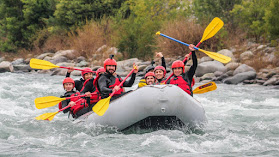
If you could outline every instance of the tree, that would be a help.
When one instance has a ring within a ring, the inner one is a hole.
[[[23,13],[22,11],[23,7],[23,3],[19,0],[2,0],[0,4],[0,51],[9,52],[14,52],[18,46],[24,46],[24,42],[22,42],[23,38],[22,33],[22,28],[24,24],[23,21]]]
[[[279,8],[278,10],[279,6],[279,1],[277,0],[271,0],[270,4],[267,10],[266,9],[265,20],[267,25],[267,29],[271,39],[275,39],[279,38]]]
[[[230,13],[230,12],[234,7],[236,4],[240,4],[242,0],[193,0],[193,9],[194,13],[198,18],[201,22],[209,23],[214,17],[218,17],[220,18],[226,23],[234,24],[234,22]]]
[[[247,32],[248,32],[249,37],[252,37],[256,39],[256,41],[259,41],[261,36],[264,36],[266,31],[266,26],[264,18],[266,10],[266,9],[269,5],[270,0],[243,0],[241,4],[235,6],[231,13],[236,21],[237,21],[240,27]]]
[[[69,29],[73,26],[80,26],[85,24],[88,19],[89,22],[92,18],[92,20],[96,20],[101,18],[106,15],[108,16],[113,15],[114,15],[121,6],[121,4],[126,0],[60,0],[57,6],[55,13],[54,13],[56,24],[57,25],[61,27]]]
[[[123,53],[125,58],[138,57],[143,59],[147,59],[153,56],[152,52],[155,48],[155,33],[160,30],[161,24],[168,19],[175,18],[179,15],[183,15],[186,11],[184,6],[187,6],[179,0],[163,0],[159,1],[141,0],[128,0],[122,7],[118,15],[115,19],[116,27],[117,32],[118,30],[118,36],[117,43],[119,51]],[[131,14],[128,18],[127,16],[127,12]]]

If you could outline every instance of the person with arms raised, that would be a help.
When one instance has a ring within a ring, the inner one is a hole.
[[[195,52],[194,46],[192,43],[189,47],[189,48],[192,52],[192,56],[193,64],[190,68],[189,71],[185,72],[185,66],[183,62],[179,60],[173,62],[172,65],[173,74],[174,74],[167,82],[167,84],[174,84],[178,86],[187,93],[192,96],[193,96],[192,85],[191,87],[193,77],[195,73],[197,66],[197,58]]]

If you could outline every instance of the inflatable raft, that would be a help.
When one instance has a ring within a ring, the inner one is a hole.
[[[134,127],[142,129],[154,128],[161,129],[169,129],[186,126],[188,128],[192,128],[197,126],[204,125],[207,121],[204,109],[200,103],[192,97],[186,93],[178,87],[174,85],[155,85],[153,86],[145,86],[129,93],[115,100],[111,101],[109,107],[103,116],[99,116],[92,111],[76,119],[76,123],[82,122],[99,124],[103,126],[111,126],[116,127],[120,130],[126,130]]]

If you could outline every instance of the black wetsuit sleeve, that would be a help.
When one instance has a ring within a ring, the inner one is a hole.
[[[90,79],[86,84],[83,90],[79,92],[82,93],[91,92],[91,93],[95,91],[96,89],[93,84],[94,79]]]
[[[70,74],[72,73],[67,72],[66,75],[66,77],[70,77]]]
[[[75,87],[77,91],[80,91],[82,89],[83,85],[81,81],[79,80],[75,80]]]
[[[192,50],[192,56],[193,64],[190,68],[187,74],[189,79],[190,79],[191,82],[194,75],[197,68],[197,57],[194,50],[193,52]]]
[[[67,107],[70,102],[70,99],[68,99],[61,102],[62,105],[62,108],[66,107],[66,105]],[[64,112],[62,113],[66,113],[70,111],[70,108],[68,108],[62,111]]]
[[[161,58],[162,65],[166,70],[166,63],[164,57]]]
[[[188,60],[187,58],[184,62],[184,65],[186,65]]]
[[[131,77],[127,82],[126,80],[123,84],[123,87],[131,87],[132,86],[134,82],[136,77],[136,73],[132,73]]]
[[[101,93],[112,93],[112,89],[108,88],[107,85],[107,79],[105,75],[103,75],[99,78],[98,83],[100,90]]]

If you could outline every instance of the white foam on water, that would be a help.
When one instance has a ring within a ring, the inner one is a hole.
[[[171,151],[176,152],[177,150],[181,150],[194,153],[198,152],[196,151],[192,148],[191,148],[187,142],[179,142],[173,141],[168,137],[164,135],[155,135],[148,138],[143,142],[142,141],[141,146],[148,146],[150,147],[152,145],[162,145],[162,147]]]

